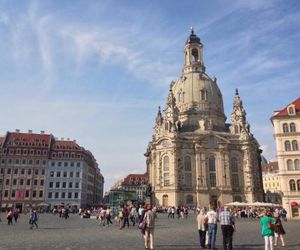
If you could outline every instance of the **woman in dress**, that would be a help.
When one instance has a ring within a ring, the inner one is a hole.
[[[281,221],[278,213],[274,213],[273,217],[276,219],[274,232],[275,236],[274,246],[277,246],[278,240],[278,238],[280,238],[282,246],[285,246],[285,244],[283,236],[285,233],[285,231],[282,225],[282,222]]]

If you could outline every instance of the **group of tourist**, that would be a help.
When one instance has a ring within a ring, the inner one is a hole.
[[[16,210],[10,209],[9,209],[6,214],[7,224],[9,225],[13,225],[13,219],[15,224],[17,223],[20,216],[20,212],[19,209],[14,209]],[[37,209],[32,209],[29,215],[29,219],[30,229],[33,229],[33,225],[35,225],[37,229],[38,227],[38,223],[37,225],[38,218],[38,214],[36,210]]]
[[[205,208],[198,209],[198,215],[196,219],[197,220],[200,246],[201,249],[207,248],[210,249],[216,249],[216,244],[217,224],[220,222],[223,239],[223,250],[229,250],[233,249],[233,235],[236,229],[235,224],[235,219],[234,219],[237,215],[237,210],[234,208],[230,210],[226,205],[224,208],[216,210],[213,206],[208,212]],[[273,246],[277,246],[278,242],[279,238],[283,247],[285,244],[283,236],[285,233],[280,217],[286,220],[286,211],[282,209],[276,209],[273,213],[267,209],[259,209],[260,213],[258,216],[260,218],[261,228],[261,234],[264,238],[265,244],[265,250],[273,250]],[[255,213],[259,210],[257,209]]]
[[[175,212],[177,215],[177,219],[183,218],[187,219],[188,217],[188,209],[189,211],[188,207],[178,206],[180,207],[178,207],[171,206],[167,208],[168,218],[173,218],[174,220],[175,216]]]

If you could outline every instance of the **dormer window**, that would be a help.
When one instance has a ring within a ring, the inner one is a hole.
[[[288,110],[288,114],[291,115],[295,115],[295,107],[296,106],[292,105],[287,108]]]
[[[204,89],[203,88],[200,92],[200,100],[206,101],[207,99],[208,94],[206,90]]]

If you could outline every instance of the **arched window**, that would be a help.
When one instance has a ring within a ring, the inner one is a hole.
[[[298,151],[298,144],[296,140],[293,140],[292,143],[292,147],[293,151]]]
[[[187,195],[186,198],[186,204],[193,204],[193,196],[191,195]]]
[[[295,180],[291,180],[289,181],[290,191],[296,191],[296,185]]]
[[[170,184],[170,178],[168,170],[169,172],[169,157],[167,156],[166,155],[163,159],[163,172],[164,170],[163,177],[163,182],[164,186],[169,186]]]
[[[289,141],[285,141],[285,151],[291,151],[291,145]]]
[[[214,156],[210,156],[208,160],[209,170],[209,178],[210,186],[212,187],[216,187],[216,175],[215,160]]]
[[[290,132],[296,132],[296,127],[295,123],[290,123]]]
[[[191,157],[189,156],[185,156],[184,159],[184,167],[185,171],[191,171]]]
[[[166,155],[163,159],[163,170],[165,171],[169,171],[169,157],[167,156]]]
[[[198,62],[199,61],[199,57],[198,50],[196,49],[192,49],[192,54],[191,52],[192,56],[192,62]]]
[[[283,133],[288,133],[289,132],[289,128],[287,123],[284,123],[283,126]]]
[[[293,161],[289,159],[288,161],[287,159],[287,169],[291,171],[292,170],[294,170],[293,163]]]
[[[300,180],[298,178],[297,183],[297,190],[300,191]]]
[[[239,179],[238,166],[238,162],[236,158],[232,158],[231,161],[231,165],[232,181],[232,187],[234,188],[239,187]]]
[[[201,89],[203,90],[200,90],[200,100],[206,101],[207,99],[207,95],[208,95],[206,90],[205,89]]]
[[[295,159],[297,160],[294,160],[294,166],[295,170],[300,170],[300,163],[299,159]]]
[[[185,170],[184,176],[184,180],[185,186],[190,187],[192,186],[192,166],[191,157],[189,156],[185,156],[184,159],[184,172]]]

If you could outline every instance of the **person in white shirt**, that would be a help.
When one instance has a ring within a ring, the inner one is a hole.
[[[216,249],[215,243],[216,241],[217,228],[218,216],[215,207],[211,207],[210,211],[208,213],[207,211],[208,225],[208,248],[211,249]]]

